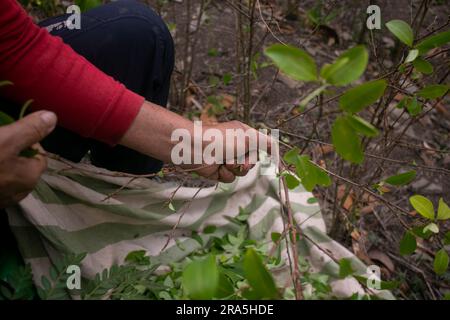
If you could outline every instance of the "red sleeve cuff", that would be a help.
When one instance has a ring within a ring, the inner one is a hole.
[[[144,98],[129,90],[127,90],[122,84],[122,92],[119,96],[103,115],[96,127],[95,131],[92,134],[92,138],[103,142],[113,146],[117,144],[132,124],[144,102]]]

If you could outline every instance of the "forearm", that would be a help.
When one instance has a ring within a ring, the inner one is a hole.
[[[167,163],[171,163],[171,154],[172,148],[178,141],[172,142],[171,139],[172,132],[176,129],[186,129],[192,133],[194,127],[193,122],[177,114],[150,102],[145,101],[134,121],[128,130],[118,143]]]

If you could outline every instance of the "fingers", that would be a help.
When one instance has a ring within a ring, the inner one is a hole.
[[[29,190],[29,191],[16,194],[10,197],[0,197],[0,208],[6,208],[15,204],[19,202],[25,198],[32,190]]]
[[[28,195],[35,187],[42,173],[47,167],[46,157],[43,154],[43,150],[37,142],[41,140],[51,132],[56,126],[57,119],[55,113],[44,111],[31,114],[24,118],[12,124],[0,127],[0,148],[3,152],[0,155],[0,161],[2,165],[0,168],[0,206],[5,207],[20,201]],[[30,147],[38,150],[39,154],[30,158],[19,156],[20,152]]]
[[[12,156],[2,161],[0,169],[0,208],[9,206],[20,201],[28,195],[35,187],[42,173],[46,168],[47,164],[45,156],[40,154],[30,158],[13,156]],[[33,148],[39,149],[40,145],[34,144]]]
[[[218,179],[220,182],[229,183],[233,182],[235,179],[235,175],[230,171],[223,165],[221,165],[218,170],[219,177]]]
[[[224,166],[236,176],[245,176],[255,165],[255,164],[250,162],[251,159],[250,158],[248,154],[245,156],[245,160],[244,164],[227,164]]]
[[[15,172],[16,180],[21,181],[22,185],[28,190],[28,189],[32,190],[35,186],[40,177],[47,167],[47,162],[45,157],[41,155],[37,155],[31,158],[27,158],[19,157],[16,161]]]
[[[24,199],[24,198],[28,196],[28,194],[32,192],[32,190],[28,190],[30,191],[23,192],[16,195],[12,198],[12,202],[17,203]]]
[[[44,138],[55,128],[57,121],[57,117],[53,112],[45,111],[42,111],[33,113],[14,123],[0,128],[0,133],[6,137],[5,147],[16,153],[18,153],[28,147],[40,141]]]
[[[212,126],[211,128],[218,130],[222,133],[223,143],[223,150],[221,162],[210,164],[216,172],[209,172],[203,169],[197,172],[201,175],[213,180],[216,180],[227,183],[233,182],[237,176],[245,176],[255,165],[258,161],[259,150],[267,151],[270,155],[271,149],[271,140],[269,136],[252,128],[244,123],[237,121],[231,121]]]
[[[235,155],[235,159],[242,155],[242,151],[244,151],[244,154],[253,154],[258,153],[259,150],[265,150],[270,156],[272,149],[272,140],[270,136],[263,133],[239,121],[232,121],[225,124],[225,129],[235,129],[244,131],[244,135],[241,136],[237,135],[234,139],[244,139],[244,150],[237,150],[237,148],[240,144],[235,141],[226,141],[226,144],[230,143],[234,144],[235,153],[241,153]]]

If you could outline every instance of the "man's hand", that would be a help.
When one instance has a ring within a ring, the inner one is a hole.
[[[18,202],[27,196],[34,188],[41,174],[46,168],[47,164],[45,156],[39,154],[31,158],[26,158],[19,155],[21,151],[29,147],[37,149],[42,153],[44,152],[38,143],[54,129],[56,125],[57,119],[54,113],[46,111],[42,111],[33,113],[10,125],[0,127],[0,208],[6,207]]]
[[[270,137],[263,134],[243,123],[239,121],[230,121],[206,127],[202,130],[214,129],[218,130],[222,133],[221,136],[225,139],[220,143],[224,146],[222,164],[187,166],[187,168],[191,168],[200,175],[206,178],[227,183],[233,182],[237,176],[244,176],[255,166],[255,160],[257,156],[258,150],[262,148],[270,154],[271,150],[271,142]],[[228,141],[226,131],[236,132],[239,130],[247,134],[234,136],[233,141]],[[244,147],[238,150],[239,144]],[[253,158],[249,155],[254,154]],[[231,151],[231,155],[227,154]],[[199,169],[194,168],[199,167]]]

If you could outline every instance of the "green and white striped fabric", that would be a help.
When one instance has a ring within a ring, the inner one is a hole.
[[[190,237],[193,231],[198,231],[206,244],[209,237],[229,232],[232,227],[228,217],[238,216],[240,206],[251,213],[248,220],[251,237],[255,239],[270,239],[271,232],[283,232],[283,223],[280,210],[279,182],[275,175],[261,175],[261,166],[257,165],[246,177],[240,178],[231,184],[223,184],[203,189],[179,186],[173,182],[161,182],[154,179],[139,178],[130,182],[130,177],[116,177],[110,172],[84,163],[71,168],[64,162],[50,159],[48,169],[33,192],[17,206],[7,210],[11,227],[18,241],[23,257],[32,267],[35,283],[39,285],[41,276],[46,275],[53,261],[68,253],[88,253],[81,266],[83,276],[89,278],[115,264],[121,264],[128,253],[135,250],[146,250],[153,260],[162,264],[178,261],[200,247],[200,242]],[[307,200],[314,196],[300,187],[288,195],[296,218],[305,236],[298,241],[299,254],[307,259],[314,269],[328,274],[333,278],[332,287],[335,295],[348,296],[356,292],[365,293],[363,287],[352,277],[338,279],[339,267],[336,261],[344,257],[351,259],[353,268],[361,275],[365,275],[367,267],[349,251],[326,235],[324,222],[318,204],[308,204]],[[204,227],[210,225],[218,226],[214,234],[201,234]],[[382,291],[382,297],[391,298],[390,293]],[[173,209],[167,206],[168,199],[172,199]],[[123,185],[127,185],[121,191],[114,192]],[[174,235],[167,245],[168,235]],[[178,223],[177,228],[173,231],[174,225]]]

